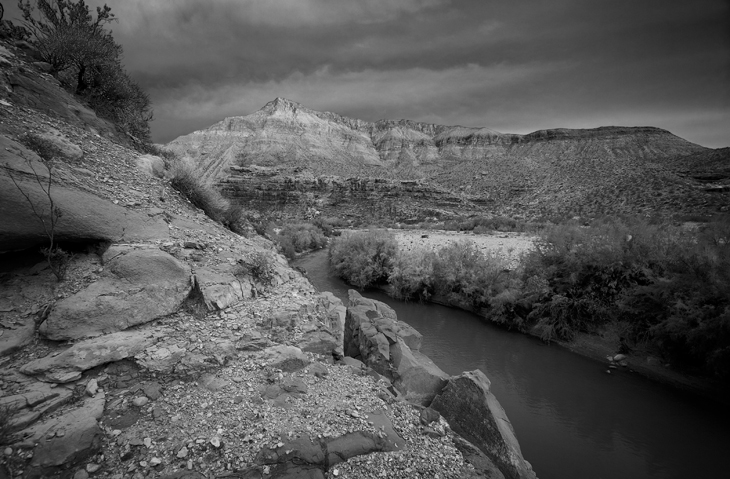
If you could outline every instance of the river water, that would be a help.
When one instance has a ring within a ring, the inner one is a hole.
[[[437,305],[397,301],[379,292],[367,291],[363,295],[388,303],[397,313],[399,319],[407,322],[423,334],[422,351],[447,373],[452,375],[479,368],[491,379],[492,390],[506,411],[514,428],[524,456],[531,464],[540,479],[730,478],[729,454],[730,450],[730,413],[718,406],[623,371],[605,374],[605,365],[521,334],[504,330],[470,313]],[[312,283],[321,291],[331,291],[347,304],[348,285],[328,272],[327,251],[320,251],[297,260],[295,264],[306,270]]]

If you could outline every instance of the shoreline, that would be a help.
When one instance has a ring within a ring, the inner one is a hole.
[[[625,360],[628,365],[624,367],[620,366],[616,369],[630,374],[635,373],[647,379],[682,392],[723,405],[730,405],[730,389],[724,390],[715,381],[670,369],[662,365],[660,361],[656,364],[651,364],[653,356],[638,354],[628,354]],[[560,347],[578,355],[604,364],[608,371],[611,365],[607,357],[616,355],[619,344],[596,334],[578,333],[575,340],[570,342],[558,340],[551,340],[548,344]],[[424,302],[462,310],[475,314],[482,320],[501,327],[499,323],[494,322],[471,307],[449,301],[444,298],[434,296]],[[381,291],[396,301],[403,301],[393,297],[390,284],[371,288]],[[537,340],[541,340],[540,335],[532,327],[530,330],[517,332],[531,337]]]
[[[695,376],[665,367],[660,359],[649,354],[635,351],[626,356],[626,367],[613,364],[607,359],[619,353],[619,341],[604,331],[596,334],[580,332],[573,341],[551,340],[551,343],[577,354],[604,364],[609,375],[614,367],[625,372],[638,374],[647,379],[683,392],[723,405],[730,405],[730,388],[710,378]],[[520,255],[531,247],[535,237],[529,234],[510,232],[494,232],[494,234],[481,234],[436,230],[411,230],[387,229],[395,234],[399,247],[408,253],[425,248],[434,251],[455,241],[467,240],[472,241],[479,251],[488,256],[501,256],[508,261],[511,270],[519,260]],[[455,303],[444,298],[432,297],[427,302],[456,308],[476,314],[485,321],[497,324],[468,305]],[[384,292],[390,297],[397,300],[392,294],[390,284],[373,288]],[[540,334],[532,328],[522,333],[540,340]]]

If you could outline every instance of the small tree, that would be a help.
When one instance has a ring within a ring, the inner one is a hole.
[[[18,5],[23,15],[23,24],[32,33],[31,44],[37,49],[42,60],[50,64],[54,75],[73,67],[77,68],[77,90],[84,90],[86,83],[84,78],[87,70],[96,65],[115,60],[121,55],[121,47],[116,44],[108,31],[104,30],[105,25],[115,20],[109,6],[97,7],[97,18],[94,20],[84,0],[79,0],[77,4],[70,0],[36,0],[34,7],[29,0],[20,0]]]
[[[26,159],[26,163],[33,173],[34,178],[48,200],[48,211],[40,205],[36,204],[30,196],[24,191],[11,172],[10,164],[6,164],[6,170],[12,182],[30,206],[33,214],[40,222],[49,241],[49,246],[41,249],[41,253],[46,257],[49,266],[58,281],[62,281],[65,277],[69,259],[69,254],[58,246],[55,241],[55,234],[57,225],[62,216],[62,211],[55,203],[51,191],[54,181],[54,162],[59,153],[56,147],[36,135],[27,134],[22,140],[25,145],[37,152],[48,172],[47,180],[43,179],[34,167],[30,159]]]
[[[23,24],[30,33],[30,42],[37,50],[42,60],[51,65],[51,73],[67,85],[70,90],[83,97],[98,114],[116,123],[144,145],[150,142],[148,122],[152,120],[151,103],[148,96],[126,73],[121,63],[122,49],[114,40],[111,33],[104,27],[117,19],[107,5],[96,8],[96,19],[83,0],[35,0],[33,5],[30,0],[20,0],[18,5],[23,15]]]

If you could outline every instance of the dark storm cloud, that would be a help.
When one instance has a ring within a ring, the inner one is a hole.
[[[155,138],[165,141],[228,116],[250,114],[278,95],[287,97],[310,107],[366,119],[397,118],[488,127],[513,133],[558,127],[592,127],[611,124],[660,126],[701,145],[726,146],[730,143],[730,6],[726,0],[549,0],[399,0],[257,0],[175,1],[125,0],[108,3],[120,19],[114,27],[115,38],[125,47],[125,66],[150,93],[156,105]]]

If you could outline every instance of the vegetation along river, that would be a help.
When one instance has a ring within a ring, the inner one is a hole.
[[[398,313],[398,318],[410,324],[423,334],[422,351],[449,375],[479,368],[490,378],[493,391],[510,417],[525,458],[532,464],[540,479],[604,479],[728,477],[727,453],[730,449],[730,413],[715,405],[623,371],[605,374],[606,365],[577,355],[559,347],[547,345],[534,338],[501,329],[470,313],[438,305],[397,301],[377,291],[366,291],[365,295],[389,304]],[[305,269],[314,285],[322,291],[331,291],[347,304],[348,285],[330,273],[325,249],[298,259],[295,264]]]

